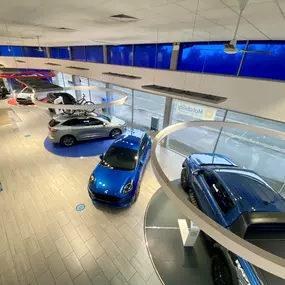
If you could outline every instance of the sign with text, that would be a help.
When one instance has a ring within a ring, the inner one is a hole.
[[[185,115],[190,116],[203,120],[214,120],[216,115],[217,109],[210,107],[192,103],[188,102],[186,102],[178,101],[176,104],[176,109],[178,113]]]

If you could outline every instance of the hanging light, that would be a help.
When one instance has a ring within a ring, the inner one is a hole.
[[[38,51],[40,52],[44,51],[43,50],[41,47],[39,39],[39,36],[37,36],[38,48],[39,46]]]

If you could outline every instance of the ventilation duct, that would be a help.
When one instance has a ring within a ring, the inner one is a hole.
[[[195,92],[179,89],[162,86],[156,85],[143,85],[142,88],[145,89],[158,92],[162,92],[170,95],[179,96],[183,96],[192,99],[205,102],[214,104],[218,104],[227,100],[227,99],[228,98],[215,95],[208,94]]]

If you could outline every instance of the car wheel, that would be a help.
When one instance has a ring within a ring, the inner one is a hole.
[[[122,133],[123,132],[119,129],[113,129],[110,133],[110,137],[113,138],[118,138]]]
[[[92,105],[96,105],[91,101],[87,101],[83,104],[86,105],[90,105],[88,106]],[[85,111],[89,113],[91,113],[95,111],[95,107],[94,109],[89,110],[91,109],[85,110]]]
[[[224,258],[217,254],[212,257],[212,260],[211,269],[213,281],[214,285],[234,285],[233,280],[230,269],[226,262]]]
[[[75,144],[76,142],[76,141],[75,137],[74,137],[70,135],[65,135],[67,136],[63,136],[60,141],[61,145],[68,147],[69,147]]]
[[[187,172],[186,166],[185,168],[184,166],[181,172],[181,185],[184,191],[188,193],[189,193],[190,186],[188,177]]]
[[[67,109],[63,109],[63,113],[69,115],[73,115],[74,114],[76,110]]]

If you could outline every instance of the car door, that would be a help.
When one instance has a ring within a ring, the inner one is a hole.
[[[109,132],[108,128],[105,123],[101,120],[96,118],[91,118],[89,119],[90,131],[90,135],[92,138],[96,138],[107,137],[109,136]]]
[[[75,136],[77,140],[83,140],[88,139],[88,134],[89,120],[85,119],[78,118],[74,118],[64,123],[64,125],[69,127],[69,131],[68,129],[69,134]]]

